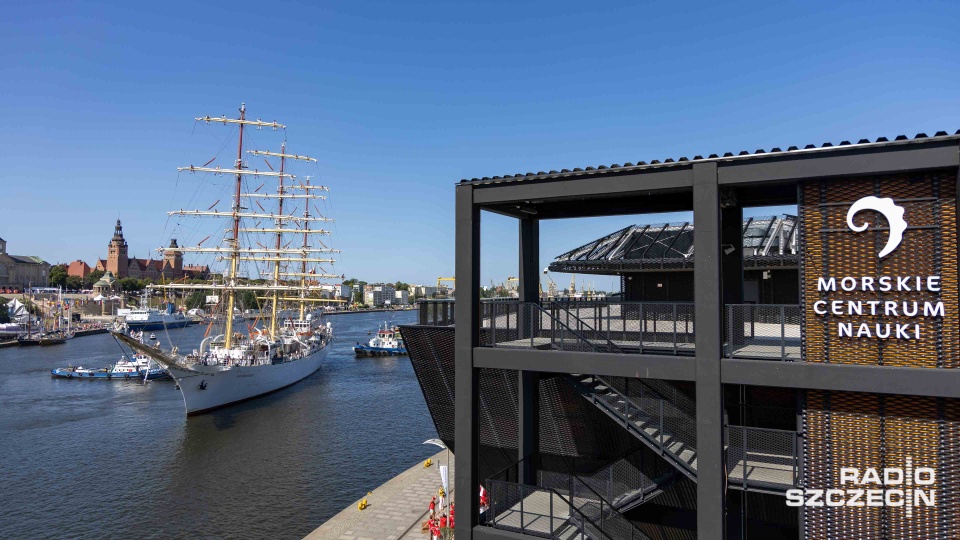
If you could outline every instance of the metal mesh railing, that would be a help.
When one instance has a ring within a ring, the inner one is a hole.
[[[481,328],[485,334],[485,346],[496,347],[589,352],[620,352],[615,345],[609,342],[603,335],[592,330],[585,324],[574,317],[569,317],[565,320],[559,318],[539,304],[532,302],[501,302],[485,302],[481,304]]]
[[[781,493],[797,485],[799,472],[798,450],[802,445],[799,434],[795,431],[748,427],[744,426],[726,426],[727,452],[727,470],[729,487],[750,491],[763,491]]]
[[[541,305],[533,302],[495,301],[481,303],[481,324],[486,334],[486,345],[494,347],[529,348],[548,350],[625,353],[694,354],[694,319],[693,304],[585,302],[548,302]]]
[[[763,305],[741,304],[726,306],[726,341],[725,354],[726,358],[769,359],[791,361],[802,361],[801,348],[801,327],[802,311],[799,305]]]
[[[555,301],[544,304],[554,317],[575,328],[585,326],[594,331],[605,340],[614,343],[622,352],[685,355],[694,354],[695,348],[694,303],[580,301]]]

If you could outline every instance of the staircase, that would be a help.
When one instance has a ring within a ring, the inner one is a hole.
[[[697,477],[696,423],[696,402],[668,381],[622,377],[603,377],[586,374],[570,374],[569,379],[585,398],[674,466],[679,473],[694,481]],[[772,429],[726,425],[726,446],[728,481],[730,488],[780,494],[797,484],[799,471],[796,457],[798,445],[797,432]],[[570,334],[594,346],[595,352],[622,352],[618,347],[572,314],[563,314],[563,324],[570,328]]]
[[[623,516],[620,510],[594,488],[596,478],[579,476],[570,471],[557,471],[558,465],[563,469],[570,460],[545,464],[538,454],[527,458],[485,481],[490,498],[490,507],[486,516],[486,525],[552,539],[631,540],[650,540],[639,528]],[[647,484],[618,495],[619,499],[635,506],[659,492],[659,487],[649,480]],[[526,485],[518,482],[520,470],[536,469],[536,485]],[[607,476],[613,469],[607,465],[593,475]],[[612,485],[606,488],[611,493],[615,493]]]
[[[581,394],[647,446],[661,455],[687,477],[696,481],[697,456],[696,451],[696,428],[695,405],[691,399],[666,383],[661,383],[669,393],[671,388],[672,399],[668,399],[649,383],[640,379],[620,378],[603,378],[593,375],[574,374],[568,377]]]

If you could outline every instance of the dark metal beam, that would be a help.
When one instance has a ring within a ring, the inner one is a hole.
[[[725,208],[721,210],[721,248],[725,245],[734,250],[728,254],[721,249],[722,297],[723,305],[743,303],[744,296],[743,275],[743,261],[744,257],[743,238],[743,212],[740,206]]]
[[[520,300],[526,302],[537,302],[540,298],[539,288],[540,284],[539,253],[539,220],[532,216],[528,216],[519,220],[519,274],[518,291]]]
[[[519,371],[518,376],[519,399],[518,408],[519,413],[518,424],[518,461],[539,451],[539,373],[535,371]],[[530,215],[519,220],[519,299],[524,302],[538,303],[540,299],[539,244],[539,221]],[[529,461],[523,463],[520,473],[521,482],[530,485],[536,484],[536,471]],[[528,313],[524,312],[521,318],[526,319],[523,323],[529,327],[533,322]]]
[[[721,363],[717,360],[722,354],[721,232],[720,204],[717,163],[711,162],[694,164],[694,286],[696,333],[696,378],[697,498],[697,524],[698,538],[711,540],[722,539],[726,537],[726,466],[724,452],[723,388],[721,382]]]
[[[578,178],[558,180],[506,182],[502,184],[477,185],[474,199],[476,203],[484,205],[554,199],[595,197],[598,195],[654,193],[658,191],[692,187],[692,169],[688,167],[672,167],[625,174],[608,173],[601,175],[593,174]]]
[[[627,194],[611,198],[580,198],[522,203],[512,203],[483,206],[483,209],[516,218],[528,217],[532,215],[540,220],[582,217],[647,214],[654,213],[692,211],[692,195],[688,187],[683,190],[659,193],[651,195],[633,195]]]
[[[457,323],[455,333],[455,436],[456,443],[455,464],[457,472],[455,479],[455,495],[458,506],[462,508],[461,521],[456,524],[456,537],[470,540],[474,526],[479,525],[479,460],[477,455],[479,439],[478,425],[479,373],[473,363],[473,350],[479,345],[480,297],[480,208],[474,204],[472,185],[459,185],[456,190],[455,269],[457,279],[455,313]]]
[[[761,183],[773,183],[818,178],[844,177],[946,168],[956,169],[960,164],[956,140],[947,140],[911,145],[854,149],[847,152],[840,150],[828,153],[793,154],[765,159],[719,162],[718,181],[722,185]]]
[[[755,360],[723,359],[722,364],[722,379],[724,384],[735,384],[820,390],[845,391],[955,398],[960,398],[960,370],[882,366],[793,362]]]
[[[536,536],[532,536],[510,531],[495,529],[491,527],[479,526],[474,529],[473,533],[473,538],[476,540],[528,540],[540,537]]]
[[[587,373],[603,376],[635,377],[687,381],[696,381],[696,362],[693,357],[657,355],[619,354],[588,352],[554,351],[480,347],[474,350],[474,366],[478,368],[490,368],[535,371],[550,373]]]

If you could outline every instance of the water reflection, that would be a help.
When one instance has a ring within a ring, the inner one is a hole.
[[[436,435],[407,358],[353,359],[351,345],[384,320],[382,314],[332,317],[338,338],[322,369],[301,383],[263,397],[187,420],[182,397],[172,382],[85,381],[50,379],[49,369],[71,363],[99,367],[116,361],[120,353],[109,335],[80,338],[54,348],[0,350],[0,451],[0,537],[225,537],[236,538],[301,537],[355,499],[432,452],[419,443]],[[205,328],[193,327],[169,332],[170,339],[183,350],[198,346]],[[398,324],[414,320],[409,312],[392,321]]]

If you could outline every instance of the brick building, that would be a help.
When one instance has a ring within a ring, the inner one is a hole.
[[[164,251],[162,259],[144,259],[128,256],[128,245],[123,235],[121,222],[118,218],[115,227],[114,234],[109,243],[107,258],[97,260],[94,269],[104,272],[109,271],[118,279],[129,277],[152,281],[169,280],[176,280],[184,278],[206,278],[209,274],[208,266],[192,265],[184,265],[182,252],[171,250]],[[68,275],[83,277],[91,271],[89,266],[79,260],[70,264],[68,268]],[[175,248],[179,247],[176,239],[171,239],[169,248]]]

